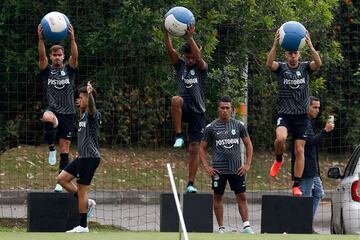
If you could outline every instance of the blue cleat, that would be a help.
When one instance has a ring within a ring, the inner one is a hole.
[[[56,150],[52,150],[54,151],[49,151],[49,154],[48,161],[50,165],[55,165],[56,163]]]
[[[94,209],[96,206],[96,202],[92,199],[88,199],[88,209],[87,216],[88,218],[93,217],[93,213]]]
[[[182,148],[184,146],[184,142],[183,138],[176,138],[175,142],[173,146],[175,148]]]
[[[56,184],[54,191],[57,192],[62,192],[62,188],[63,189],[61,185],[60,184]]]
[[[188,193],[197,193],[198,190],[194,187],[194,186],[191,185],[187,186],[186,191]]]

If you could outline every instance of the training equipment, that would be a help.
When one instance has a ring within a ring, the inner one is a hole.
[[[68,193],[40,192],[29,192],[27,196],[27,231],[32,232],[64,232],[73,228],[79,225],[79,218],[78,203],[77,199],[72,195]]]
[[[62,13],[53,11],[47,14],[42,18],[41,23],[43,30],[43,34],[45,38],[45,39],[49,40],[53,42],[59,42],[67,37],[68,33],[68,29],[70,24],[68,17]]]
[[[308,233],[312,233],[312,224],[313,220],[312,211],[312,197],[296,197],[290,196],[268,195],[262,195],[261,214],[261,233],[299,233],[303,234]]]
[[[305,27],[300,23],[295,21],[290,21],[285,23],[281,26],[279,30],[280,38],[279,42],[281,47],[286,50],[289,51],[297,51],[304,47],[305,43],[305,39],[307,31]]]
[[[200,193],[194,194],[184,193],[183,196],[183,204],[181,204],[182,214],[183,215],[187,231],[190,232],[213,232],[213,193]],[[172,193],[161,193],[160,198],[160,232],[175,232],[179,231],[179,216],[176,208],[175,201],[174,197]],[[177,195],[181,197],[181,193]]]
[[[195,20],[194,16],[191,11],[184,7],[173,7],[175,8],[171,8],[166,14],[165,17],[165,21],[164,26],[165,24],[165,29],[171,34],[175,36],[182,36],[186,34],[186,32],[188,25],[195,24]]]

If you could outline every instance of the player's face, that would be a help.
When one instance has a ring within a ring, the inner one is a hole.
[[[232,106],[230,102],[220,102],[218,108],[219,117],[221,120],[226,121],[230,119],[232,111]]]
[[[311,102],[308,114],[311,119],[315,119],[317,116],[320,110],[320,102],[318,101],[312,101],[312,104]]]
[[[192,53],[185,53],[184,56],[185,63],[187,66],[191,66],[195,64],[196,62],[194,57]]]
[[[82,111],[86,111],[86,110],[88,106],[88,96],[86,94],[82,93],[80,93],[79,96],[79,104],[80,108]]]
[[[50,53],[50,57],[51,63],[54,67],[62,67],[64,59],[64,54],[62,50],[60,49],[56,50],[58,51],[53,51]]]
[[[292,67],[297,67],[299,63],[300,55],[300,51],[285,51],[285,57],[287,61],[291,68]]]

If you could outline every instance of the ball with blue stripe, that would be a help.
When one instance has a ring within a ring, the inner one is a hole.
[[[195,18],[192,12],[188,9],[187,8],[178,6],[179,7],[174,7],[169,10],[165,15],[165,28],[171,35],[178,36],[182,36],[186,34],[187,26],[193,24],[195,24]]]
[[[70,23],[68,18],[65,14],[58,12],[54,11],[47,14],[43,17],[41,21],[41,25],[43,30],[43,34],[45,38],[46,39],[56,43],[61,41],[67,37],[68,35],[68,31]]]
[[[297,51],[304,47],[307,30],[306,29],[301,23],[294,21],[288,21],[281,26],[279,30],[280,38],[279,42],[281,47],[287,51]]]

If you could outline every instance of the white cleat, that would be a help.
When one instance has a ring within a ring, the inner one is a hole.
[[[225,233],[225,228],[226,227],[222,226],[220,227],[219,228],[218,233],[223,234]]]
[[[61,185],[60,184],[56,184],[56,185],[54,189],[55,192],[62,192],[62,188],[63,189]]]
[[[79,226],[73,228],[72,230],[66,231],[66,233],[88,233],[89,231],[88,227],[85,227],[85,228],[79,225]]]
[[[50,165],[55,165],[56,163],[56,150],[52,151],[49,151],[49,154],[48,161]]]
[[[88,218],[93,217],[93,212],[96,206],[96,202],[92,199],[88,199],[88,209],[87,216]]]
[[[242,231],[242,233],[249,234],[255,234],[255,233],[250,226],[245,227]]]

